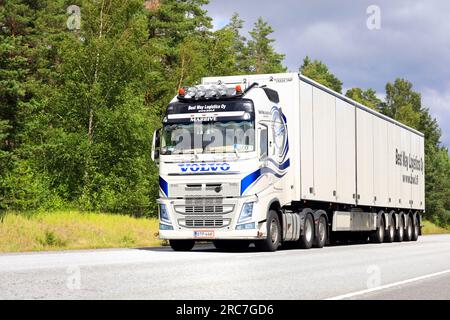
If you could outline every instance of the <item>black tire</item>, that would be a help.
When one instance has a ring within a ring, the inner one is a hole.
[[[272,252],[277,250],[281,242],[281,238],[282,236],[281,231],[281,227],[278,215],[274,210],[269,210],[267,218],[267,238],[262,240],[255,241],[255,246],[257,250],[262,251],[270,251]]]
[[[412,240],[413,232],[413,224],[411,216],[410,215],[406,217],[407,222],[406,223],[404,230],[404,241],[410,241]]]
[[[189,251],[193,248],[195,244],[195,240],[169,240],[171,248],[175,251]]]
[[[375,232],[370,235],[370,239],[372,243],[379,243],[377,244],[383,243],[385,235],[385,224],[383,215],[380,215],[380,220],[379,225],[377,228]]]
[[[388,219],[389,222],[387,232],[385,233],[385,237],[384,241],[387,243],[391,243],[394,241],[395,237],[395,225],[394,220],[392,215],[390,215]]]
[[[324,215],[323,215],[319,217],[317,228],[318,226],[317,235],[315,238],[313,243],[313,247],[318,248],[322,248],[325,246],[327,239],[327,233],[328,235],[327,228],[327,224],[326,219]]]
[[[414,217],[413,224],[413,230],[412,241],[417,241],[419,237],[420,229],[420,222],[418,214],[417,213]]]
[[[400,214],[399,217],[399,224],[397,230],[396,228],[395,237],[395,241],[398,242],[402,242],[404,237],[404,224],[403,215]]]
[[[244,250],[248,248],[250,243],[249,241],[243,240],[214,240],[213,243],[216,249],[222,250],[233,251]]]
[[[300,237],[299,242],[299,247],[303,249],[309,249],[312,247],[314,239],[314,221],[312,215],[308,214],[307,214],[304,220],[304,224],[302,229],[303,231]]]

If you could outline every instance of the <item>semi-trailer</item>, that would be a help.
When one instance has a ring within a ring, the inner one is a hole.
[[[212,241],[217,248],[245,248],[252,242],[260,251],[275,251],[280,245],[297,246],[302,248],[321,247],[332,241],[359,238],[378,243],[397,241],[416,241],[421,233],[421,215],[425,209],[424,184],[424,137],[422,133],[342,95],[298,73],[204,77],[200,85],[182,88],[169,104],[160,129],[154,134],[152,156],[158,164],[160,193],[158,201],[161,239],[168,239],[173,250],[191,250],[196,241]]]

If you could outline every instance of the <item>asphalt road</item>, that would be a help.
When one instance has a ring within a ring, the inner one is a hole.
[[[174,252],[169,248],[115,249],[50,252],[0,255],[0,299],[228,299],[390,299],[450,299],[450,235],[422,236],[418,242],[383,244],[342,245],[308,250],[287,249],[272,253],[260,253],[251,249],[245,252],[220,252],[209,246],[197,246],[192,252]]]

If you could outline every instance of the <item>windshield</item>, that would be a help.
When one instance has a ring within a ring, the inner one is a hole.
[[[161,155],[167,155],[188,153],[191,154],[214,153],[240,153],[251,152],[255,150],[254,120],[232,120],[234,121],[177,123],[164,125],[162,132],[161,147]]]

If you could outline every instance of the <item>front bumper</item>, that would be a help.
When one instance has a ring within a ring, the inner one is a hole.
[[[218,239],[229,240],[255,240],[262,239],[262,235],[259,229],[243,230],[225,230],[213,228],[204,229],[198,228],[200,229],[166,230],[159,230],[159,238],[168,240],[177,239],[183,239],[208,240],[214,240]],[[194,236],[194,231],[207,231],[209,232],[213,231],[213,236],[203,237],[198,237]]]
[[[236,240],[240,239],[255,240],[266,237],[266,222],[257,223],[259,218],[257,214],[259,211],[257,197],[227,198],[220,199],[221,204],[214,203],[214,199],[205,198],[201,199],[194,199],[197,201],[203,201],[203,205],[209,209],[202,213],[197,206],[194,210],[191,206],[187,207],[193,199],[170,199],[164,198],[158,199],[158,204],[164,204],[169,215],[173,230],[159,230],[159,239],[193,239],[200,240],[231,239]],[[254,223],[254,228],[250,229],[236,229],[238,220],[243,204],[247,202],[254,202],[252,219],[239,224]],[[211,207],[215,204],[223,211],[217,213],[216,209]]]

